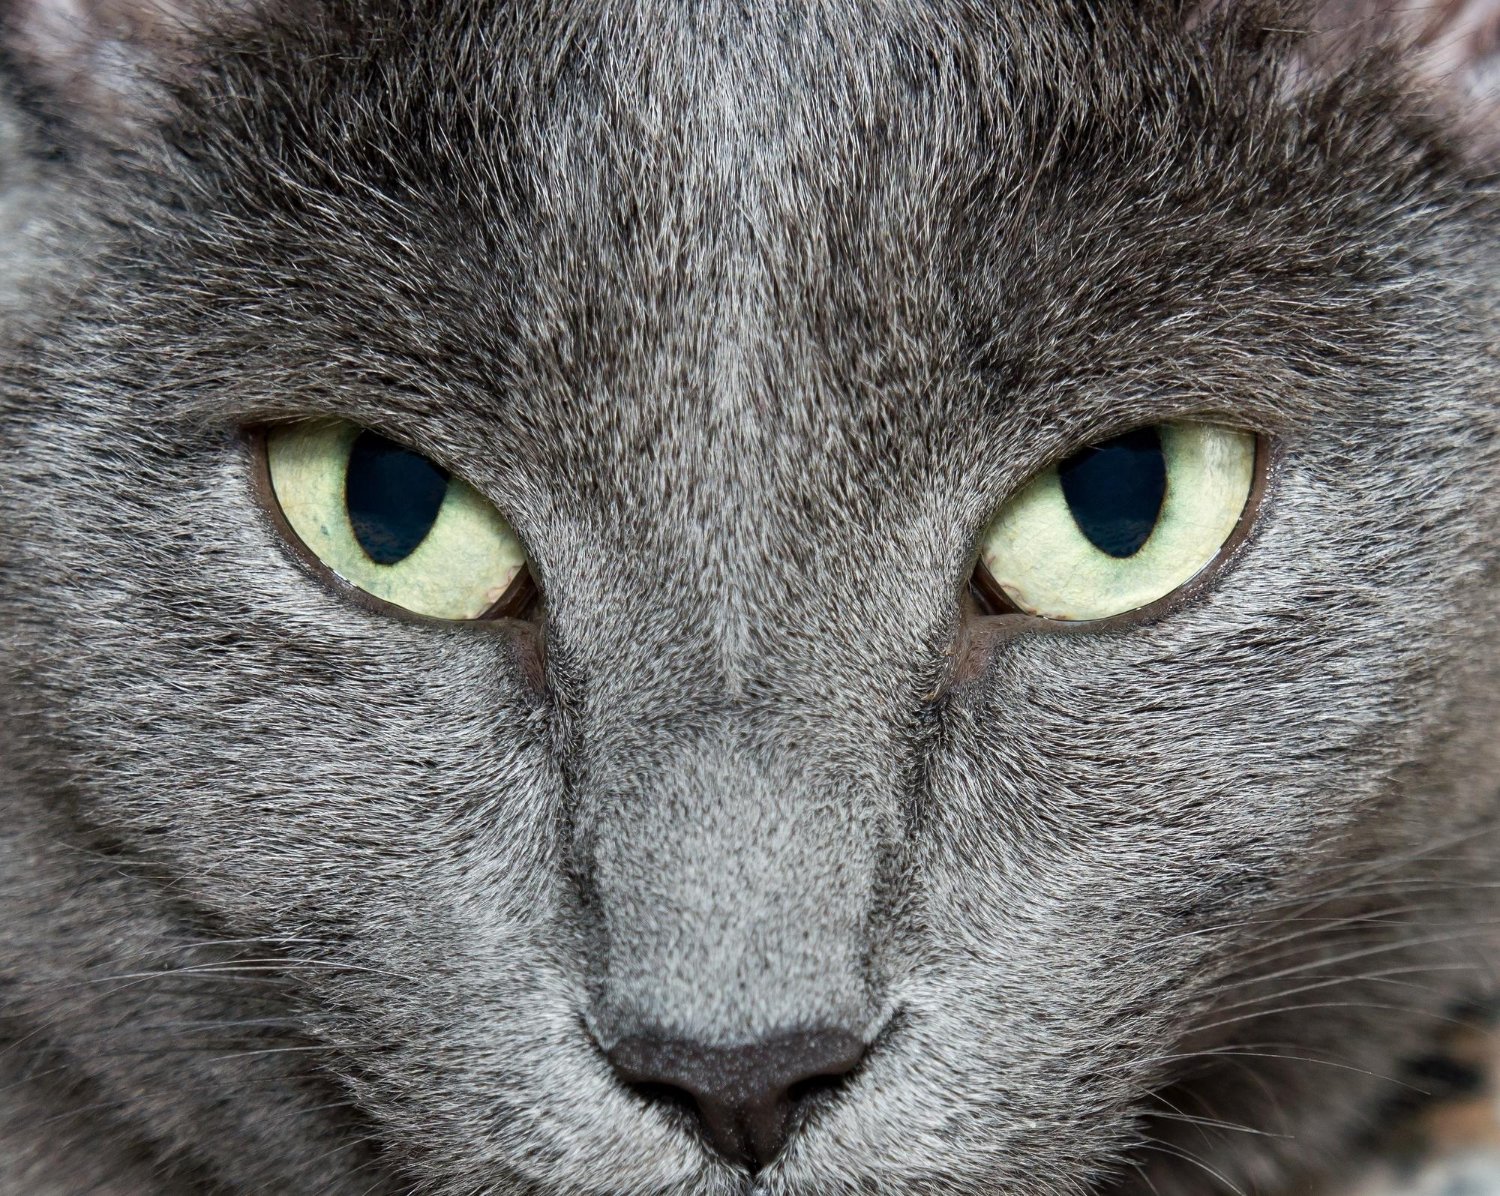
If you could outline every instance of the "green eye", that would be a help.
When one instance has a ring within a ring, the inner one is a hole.
[[[517,535],[499,512],[473,489],[421,455],[350,422],[317,422],[283,425],[266,431],[265,457],[271,493],[290,530],[306,551],[338,578],[387,603],[422,615],[451,620],[472,620],[515,613],[529,596],[527,558]]]
[[[1244,517],[1257,474],[1257,438],[1251,433],[1207,424],[1166,424],[1136,430],[1079,451],[1042,474],[1006,504],[983,535],[978,578],[981,586],[1021,612],[1059,621],[1097,620],[1143,608],[1182,587],[1215,560]]]

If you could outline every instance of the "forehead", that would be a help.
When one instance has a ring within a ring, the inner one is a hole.
[[[430,1],[287,30],[274,45],[231,48],[176,130],[211,174],[216,213],[201,226],[198,253],[213,260],[224,328],[247,306],[286,323],[279,360],[301,348],[312,368],[302,395],[315,403],[319,362],[337,371],[338,402],[424,422],[460,458],[483,456],[485,444],[525,442],[534,461],[587,497],[645,512],[665,502],[662,470],[742,486],[745,468],[810,500],[834,491],[865,504],[964,484],[999,436],[1024,471],[1059,423],[1074,438],[1168,406],[1219,411],[1228,400],[1226,356],[1184,315],[1317,300],[1338,287],[1337,246],[1312,244],[1301,230],[1328,219],[1327,195],[1344,184],[1328,163],[1287,153],[1273,110],[1221,64],[1216,74],[1180,31],[1130,5],[995,4],[757,6],[605,3],[474,5]]]

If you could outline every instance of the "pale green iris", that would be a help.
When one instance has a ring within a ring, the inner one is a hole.
[[[526,555],[517,534],[495,508],[466,483],[451,477],[431,529],[410,554],[393,564],[379,564],[361,547],[349,514],[345,489],[351,450],[363,429],[353,423],[318,421],[285,425],[269,430],[266,437],[267,466],[275,498],[289,526],[304,546],[336,576],[381,600],[422,615],[451,620],[472,620],[484,616],[507,594],[526,566]]]
[[[980,559],[994,581],[1020,611],[1054,620],[1081,621],[1102,619],[1144,607],[1178,590],[1212,563],[1243,518],[1256,473],[1257,438],[1253,434],[1211,424],[1166,424],[1158,428],[1166,471],[1166,491],[1156,523],[1142,547],[1126,558],[1115,557],[1097,548],[1081,530],[1065,498],[1057,467],[1047,470],[1007,503],[984,533]]]

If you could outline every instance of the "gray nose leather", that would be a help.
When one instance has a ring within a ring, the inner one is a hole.
[[[811,1092],[837,1082],[857,1065],[866,1050],[861,1038],[840,1029],[814,1029],[789,1033],[749,1044],[730,1047],[709,1046],[687,1041],[639,1036],[620,1041],[608,1055],[620,1078],[647,1096],[682,1102],[695,1110],[708,1140],[722,1156],[757,1171],[769,1164],[783,1148],[791,1130],[795,1106]]]

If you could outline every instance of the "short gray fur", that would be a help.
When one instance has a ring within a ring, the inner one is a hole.
[[[10,0],[6,66],[18,119],[4,162],[7,294],[0,390],[0,1192],[7,1196],[288,1193],[549,1196],[1132,1196],[1274,1191],[1344,1164],[1412,1054],[1493,981],[1500,774],[1496,527],[1500,525],[1500,278],[1491,108],[1413,83],[1401,56],[1295,37],[1292,16],[1250,6],[1062,0],[732,3],[724,0],[334,0],[224,16],[192,35],[110,1]],[[985,520],[1031,474],[1092,438],[1183,416],[1262,430],[1279,454],[1261,520],[1209,587],[1161,618],[1110,632],[975,639],[962,597]],[[497,502],[528,541],[546,596],[545,675],[536,685],[515,628],[443,626],[378,615],[333,592],[289,555],[254,495],[246,425],[331,412],[426,450]],[[619,1085],[600,1050],[643,1028],[727,1046],[817,1023],[856,1026],[876,1042],[860,1070],[756,1180],[714,1159],[682,1118]],[[47,8],[68,16],[71,39],[35,32]]]

